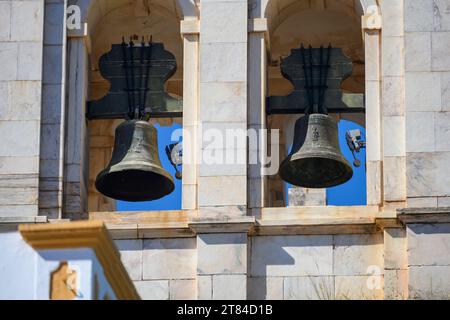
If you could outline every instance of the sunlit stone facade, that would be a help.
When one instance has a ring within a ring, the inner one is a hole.
[[[0,247],[8,246],[8,253],[0,252],[1,279],[17,277],[26,270],[10,268],[14,252],[29,254],[16,228],[21,224],[71,223],[75,220],[99,220],[104,222],[121,254],[122,262],[142,299],[449,299],[450,293],[450,70],[450,0],[54,0],[0,0],[0,227]],[[347,119],[366,127],[367,206],[327,207],[324,190],[292,190],[288,204],[283,181],[275,174],[265,176],[262,164],[210,164],[199,161],[208,151],[200,140],[205,130],[279,130],[279,141],[271,145],[262,143],[257,150],[246,138],[232,150],[237,157],[249,158],[256,152],[279,151],[280,159],[285,156],[292,140],[295,115],[266,115],[267,96],[288,95],[293,86],[280,73],[280,61],[301,43],[317,47],[330,43],[344,52],[353,61],[353,74],[341,84],[343,92],[350,95],[364,95],[365,113],[332,114],[337,119]],[[190,150],[183,155],[182,210],[132,213],[116,212],[116,202],[98,193],[94,184],[96,176],[109,162],[114,142],[114,131],[121,120],[86,121],[86,102],[100,98],[108,92],[110,85],[100,74],[99,59],[114,44],[120,43],[124,35],[151,35],[176,57],[178,69],[165,85],[168,93],[183,100],[183,118],[151,119],[164,127],[178,122],[191,137]],[[0,289],[0,298],[21,298],[20,294],[11,294]],[[39,293],[22,298],[46,298],[46,292]]]

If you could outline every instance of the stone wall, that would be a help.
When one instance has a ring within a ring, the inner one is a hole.
[[[449,1],[443,0],[428,1],[420,0],[405,0],[405,64],[406,84],[405,88],[406,106],[406,141],[407,163],[407,186],[408,206],[418,207],[435,206],[448,206],[450,202],[450,177],[449,173],[450,153],[450,47],[450,22]]]
[[[150,239],[116,240],[116,244],[121,252],[123,262],[140,295],[143,299],[168,300],[188,300],[197,298],[197,288],[196,275],[197,271],[196,254],[196,238],[181,238],[179,239]]]
[[[450,257],[449,253],[450,245],[450,224],[444,223],[442,224],[409,224],[407,230],[408,251],[409,289],[409,297],[412,299],[450,299],[450,284],[449,280],[450,270]]]
[[[383,265],[383,234],[323,235],[263,236],[248,237],[242,233],[201,234],[194,238],[149,239],[115,240],[122,255],[122,260],[143,299],[177,300],[182,299],[254,299],[258,300],[285,299],[384,299]]]
[[[0,135],[2,139],[0,146],[0,217],[11,216],[21,217],[38,215],[38,193],[39,171],[42,74],[44,0],[31,0],[19,1],[1,0],[0,5]]]

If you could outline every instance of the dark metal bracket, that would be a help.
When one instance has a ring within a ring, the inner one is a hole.
[[[150,40],[147,44],[143,38],[140,46],[135,45],[131,39],[129,43],[113,44],[111,50],[100,58],[99,67],[101,75],[111,83],[110,91],[102,99],[87,102],[87,119],[91,120],[102,119],[134,119],[165,118],[182,117],[182,111],[183,103],[181,99],[177,99],[169,95],[165,90],[165,82],[176,73],[177,65],[174,55],[165,49],[162,43],[155,43]]]
[[[291,114],[326,113],[361,113],[365,112],[364,100],[364,94],[344,94],[340,88],[341,83],[351,75],[353,70],[353,64],[350,58],[343,54],[342,49],[329,47],[327,48],[312,48],[304,49],[303,44],[300,48],[291,50],[291,55],[281,61],[281,74],[294,85],[294,90],[287,96],[272,96],[267,98],[267,115],[280,114]]]

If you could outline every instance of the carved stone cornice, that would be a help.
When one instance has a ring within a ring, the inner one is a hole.
[[[403,224],[416,223],[431,223],[429,224],[438,223],[450,223],[450,207],[443,207],[439,208],[435,207],[426,207],[422,208],[407,208],[398,210],[398,218]]]
[[[88,248],[93,249],[99,262],[102,266],[105,276],[119,300],[138,300],[140,298],[127,272],[120,259],[120,254],[102,221],[82,221],[75,222],[55,224],[27,225],[20,225],[19,230],[22,236],[27,243],[36,250]]]

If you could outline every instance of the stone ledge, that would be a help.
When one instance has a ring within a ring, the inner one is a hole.
[[[426,207],[422,208],[412,208],[398,209],[397,214],[398,220],[404,224],[413,223],[450,223],[450,207],[440,207],[442,208],[434,207]]]
[[[324,218],[320,219],[306,219],[267,221],[258,219],[251,233],[253,235],[259,236],[272,235],[294,235],[298,234],[307,235],[344,234],[374,233],[382,231],[376,224],[374,218],[349,218],[335,219]]]
[[[16,216],[11,216],[9,217],[0,217],[0,225],[11,225],[28,224],[47,223],[48,221],[46,216],[24,216],[20,217]]]
[[[89,248],[93,249],[107,279],[118,299],[127,300],[136,300],[140,299],[138,294],[132,282],[121,261],[119,252],[105,227],[103,222],[99,221],[80,221],[76,222],[55,224],[43,224],[37,225],[25,224],[19,225],[19,231],[26,242],[37,251],[42,250],[66,250],[82,248]]]
[[[278,208],[266,208],[249,211],[256,216],[234,215],[219,215],[216,209],[209,214],[205,214],[204,209],[196,210],[163,211],[145,212],[116,212],[90,213],[90,219],[103,221],[106,225],[114,239],[141,239],[164,238],[185,238],[194,237],[198,234],[225,233],[247,233],[252,236],[267,235],[296,235],[345,234],[365,234],[381,232],[385,228],[402,228],[403,224],[398,220],[396,211],[384,211],[375,206],[356,206],[354,207],[300,207]]]
[[[230,218],[228,217],[224,219],[219,219],[197,218],[193,219],[189,224],[189,228],[197,234],[218,233],[249,233],[255,224],[255,217],[236,217]]]

